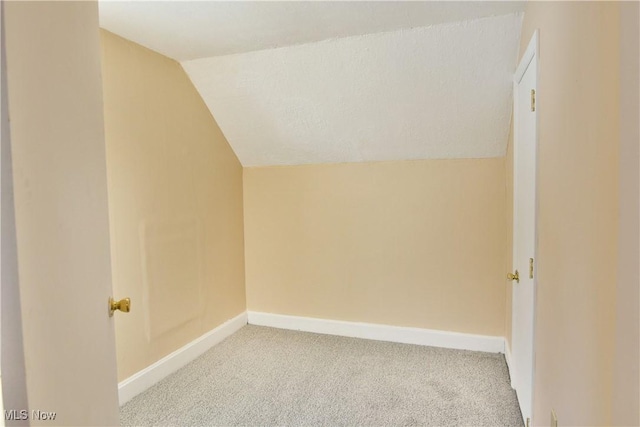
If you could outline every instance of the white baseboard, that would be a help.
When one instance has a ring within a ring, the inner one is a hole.
[[[166,377],[189,363],[226,338],[234,333],[247,324],[247,313],[244,312],[239,315],[229,320],[186,345],[163,358],[146,368],[119,383],[118,387],[119,391],[119,404],[122,405],[149,388]]]
[[[254,325],[273,327],[277,328],[375,340],[448,348],[498,353],[505,353],[505,342],[503,337],[478,335],[417,328],[332,320],[248,311],[248,323]]]

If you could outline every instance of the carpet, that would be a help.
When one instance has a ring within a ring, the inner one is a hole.
[[[381,426],[522,426],[522,419],[503,355],[384,342],[292,331],[247,325],[191,363],[133,399],[121,408],[121,422],[123,426]]]

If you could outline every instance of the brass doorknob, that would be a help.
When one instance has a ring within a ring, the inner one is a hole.
[[[118,301],[115,301],[111,296],[109,299],[109,308],[110,316],[114,316],[113,315],[116,310],[119,310],[126,313],[130,312],[131,303],[130,298],[125,298]]]
[[[519,282],[519,275],[518,270],[515,270],[515,274],[508,273],[507,278],[512,281],[515,280],[518,284]]]

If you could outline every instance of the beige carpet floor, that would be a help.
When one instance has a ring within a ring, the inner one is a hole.
[[[121,421],[124,426],[422,426],[522,426],[522,421],[515,394],[511,388],[504,356],[499,354],[454,350],[340,337],[275,329],[248,325],[188,365],[121,407]]]

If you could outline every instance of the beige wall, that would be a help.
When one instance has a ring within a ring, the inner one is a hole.
[[[618,263],[618,277],[616,307],[616,344],[613,404],[613,424],[623,426],[640,425],[640,329],[639,242],[639,204],[640,184],[639,180],[640,130],[638,123],[640,115],[640,87],[639,83],[640,69],[639,59],[640,53],[640,2],[627,2],[620,5],[620,33],[621,39],[620,52],[621,68],[620,119],[621,133],[619,178],[620,182],[619,204],[620,208],[619,226]]]
[[[476,160],[441,160],[250,168],[244,169],[245,237],[248,310],[332,319],[426,328],[498,336],[503,336],[505,314],[504,279],[506,258],[505,249],[505,167],[504,158]]]
[[[614,350],[618,219],[619,63],[619,19],[617,3],[585,2],[528,2],[524,18],[520,52],[524,51],[535,29],[540,29],[540,70],[538,91],[539,119],[538,191],[539,197],[538,233],[537,294],[534,418],[535,425],[549,425],[551,408],[556,410],[560,425],[609,425],[612,420],[612,389]]]
[[[4,2],[8,93],[13,173],[18,270],[28,407],[6,408],[57,411],[55,422],[30,420],[31,425],[115,425],[119,421],[113,322],[108,316],[106,303],[111,292],[107,190],[97,1],[81,2]]]
[[[102,35],[102,53],[110,220],[112,248],[114,294],[119,298],[127,296],[132,298],[132,313],[115,317],[119,380],[126,378],[245,310],[242,186],[242,168],[201,98],[180,65],[174,61],[103,30]]]

